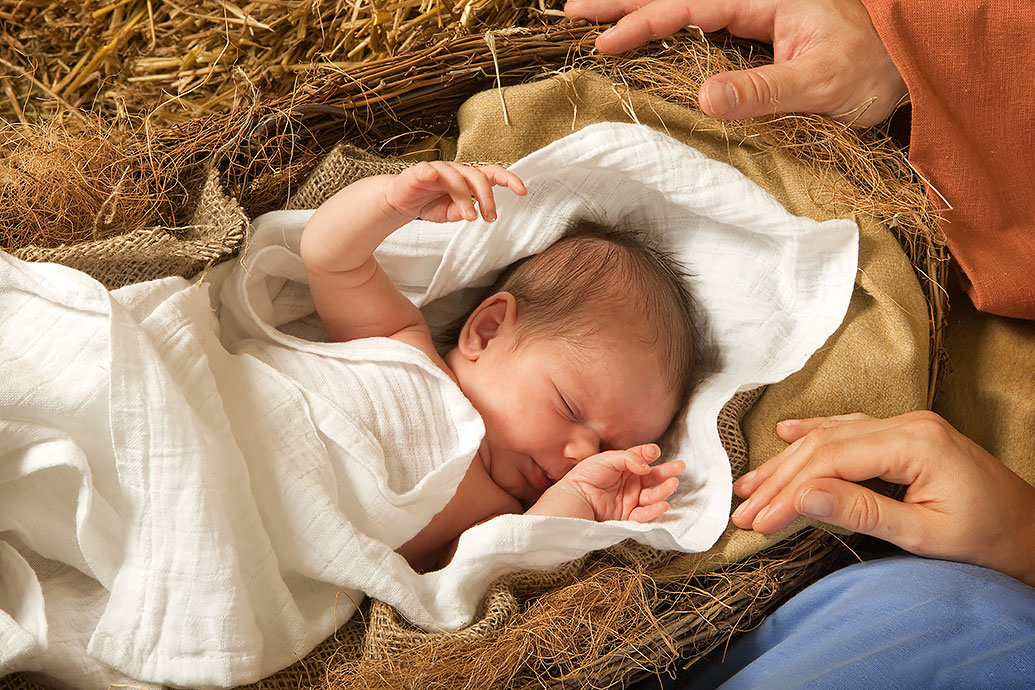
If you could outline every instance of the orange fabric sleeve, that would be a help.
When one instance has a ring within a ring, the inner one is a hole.
[[[969,0],[948,3],[911,0],[862,0],[876,29],[908,87],[912,107],[909,158],[915,169],[929,181],[931,198],[937,209],[944,209],[942,227],[952,252],[964,275],[967,290],[977,309],[1006,316],[1035,319],[1035,46],[1031,40],[1035,26],[1030,3],[1007,0]]]

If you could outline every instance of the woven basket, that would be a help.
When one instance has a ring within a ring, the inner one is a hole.
[[[138,228],[100,245],[75,245],[49,249],[23,247],[16,254],[26,259],[60,261],[92,273],[108,286],[171,274],[191,276],[238,250],[245,236],[247,215],[287,205],[311,206],[322,192],[302,183],[323,156],[342,141],[355,146],[333,152],[355,162],[356,176],[394,170],[400,163],[369,152],[397,154],[429,134],[450,134],[455,110],[473,93],[500,84],[519,83],[577,63],[587,63],[665,96],[665,83],[649,82],[633,58],[605,58],[592,54],[586,41],[595,31],[592,26],[525,30],[444,40],[432,48],[348,70],[345,74],[313,81],[287,96],[232,114],[197,121],[151,135],[149,155],[175,163],[177,179],[220,205],[221,214],[197,217],[197,206],[182,205],[177,216],[189,220],[175,227]],[[819,529],[807,529],[771,548],[710,572],[671,572],[672,555],[627,543],[565,565],[549,574],[512,573],[493,584],[485,599],[482,616],[471,628],[455,633],[429,634],[414,629],[382,602],[368,602],[337,634],[296,665],[251,687],[266,688],[342,687],[341,669],[358,663],[430,663],[419,656],[441,644],[492,645],[512,631],[534,629],[536,617],[558,597],[593,582],[605,594],[619,582],[632,582],[645,591],[635,615],[653,617],[648,630],[614,621],[606,652],[588,660],[553,650],[510,675],[501,687],[603,687],[690,664],[753,626],[789,595],[847,561],[842,539]],[[931,391],[937,379],[944,308],[945,253],[926,209],[906,209],[894,226],[927,294],[932,322]],[[746,469],[747,449],[739,424],[761,390],[732,399],[720,416],[720,429],[737,477]],[[678,40],[699,52],[754,60],[754,47],[728,40],[720,47],[687,37]],[[0,680],[0,690],[36,688],[28,677],[13,675]],[[212,132],[244,132],[230,145],[212,145]],[[439,681],[439,687],[465,687],[462,676]],[[872,140],[864,145],[894,155],[886,141]],[[898,184],[916,186],[903,162]]]

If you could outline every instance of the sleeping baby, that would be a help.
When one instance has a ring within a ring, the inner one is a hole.
[[[502,513],[520,513],[602,520],[652,521],[665,512],[685,465],[679,460],[652,465],[661,455],[656,444],[684,404],[692,386],[697,343],[692,300],[679,265],[632,235],[582,222],[551,247],[508,268],[455,331],[455,337],[444,357],[437,352],[430,328],[419,310],[396,288],[372,254],[388,235],[415,218],[438,222],[478,219],[495,220],[494,185],[524,196],[525,186],[517,176],[500,166],[469,167],[447,162],[422,162],[398,174],[364,178],[338,192],[316,211],[302,233],[301,251],[316,309],[333,341],[386,336],[421,350],[455,382],[483,419],[486,434],[454,496],[428,525],[398,550],[416,570],[435,570],[449,561],[462,531]]]

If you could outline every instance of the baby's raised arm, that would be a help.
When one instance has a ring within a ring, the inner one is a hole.
[[[554,485],[550,487],[526,513],[531,514],[581,518],[598,521],[611,520],[631,520],[639,522],[649,522],[659,517],[669,509],[668,499],[678,487],[678,476],[687,466],[681,461],[671,461],[653,465],[649,464],[660,458],[660,450],[656,444],[645,444],[622,451],[605,451],[582,460]]]
[[[343,341],[367,337],[393,337],[423,347],[431,342],[426,323],[417,308],[402,295],[377,263],[372,253],[387,236],[408,222],[417,218],[438,222],[477,219],[476,202],[486,221],[495,220],[496,210],[492,186],[505,186],[522,196],[526,189],[518,177],[499,166],[470,167],[448,162],[420,162],[396,175],[384,175],[362,179],[341,190],[318,208],[304,229],[300,251],[310,282],[310,290],[318,312],[332,340]]]

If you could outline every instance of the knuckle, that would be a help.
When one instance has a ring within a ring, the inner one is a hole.
[[[908,413],[904,416],[909,420],[907,428],[911,436],[923,442],[938,443],[948,440],[950,433],[950,427],[944,419],[935,413],[925,410],[921,410]]]
[[[813,430],[802,439],[801,451],[805,454],[809,464],[818,467],[825,467],[836,466],[845,453],[845,441],[835,438],[834,428],[824,426]]]
[[[799,440],[799,452],[808,456],[814,456],[821,449],[824,444],[823,433],[818,428],[811,431]]]
[[[867,491],[858,491],[848,504],[844,513],[845,527],[858,532],[869,532],[874,530],[880,523],[881,518],[880,505],[875,496]]]
[[[931,540],[924,529],[922,525],[915,525],[907,533],[897,535],[894,541],[895,544],[906,551],[921,556],[934,555],[931,546]]]
[[[670,33],[664,23],[659,18],[652,14],[642,16],[643,25],[646,29],[648,34],[649,40],[657,40],[667,37]]]
[[[834,424],[831,422],[826,422],[811,431],[802,438],[802,447],[812,453],[820,452],[824,448],[833,444],[832,438],[834,434]]]
[[[763,105],[774,107],[780,102],[780,92],[778,84],[771,80],[765,72],[755,71],[749,71],[744,73],[745,79],[744,85],[750,91],[744,95],[747,96],[756,102]]]

